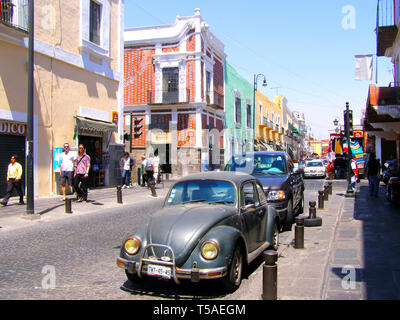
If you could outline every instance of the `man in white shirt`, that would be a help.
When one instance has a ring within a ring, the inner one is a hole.
[[[130,156],[128,152],[125,152],[124,155],[121,160],[122,162],[122,166],[123,170],[122,175],[122,188],[129,188],[131,183],[131,170],[134,163],[133,164],[133,160]]]
[[[60,178],[60,184],[63,197],[60,201],[65,201],[66,197],[66,193],[65,188],[67,180],[69,185],[69,186],[73,187],[73,183],[74,161],[74,156],[70,151],[69,144],[65,142],[64,146],[64,150],[62,154],[61,153]]]

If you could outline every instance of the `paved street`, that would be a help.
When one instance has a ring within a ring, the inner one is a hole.
[[[93,202],[84,205],[73,203],[73,215],[67,215],[59,207],[46,212],[39,221],[26,220],[12,213],[13,206],[3,208],[0,213],[3,226],[0,232],[1,253],[0,266],[0,299],[119,299],[136,300],[202,298],[241,300],[260,300],[262,291],[262,258],[256,260],[252,265],[239,290],[232,294],[227,294],[219,289],[218,281],[196,284],[184,283],[180,286],[157,280],[149,281],[143,284],[133,285],[127,280],[123,271],[116,267],[115,261],[124,238],[136,224],[145,223],[160,206],[167,188],[157,190],[160,196],[156,199],[149,197],[150,191],[142,188],[123,190],[124,205],[117,205],[109,189],[91,191]],[[279,249],[278,272],[278,300],[310,299],[399,299],[400,295],[398,267],[400,258],[392,253],[400,249],[400,238],[396,232],[400,225],[399,210],[386,204],[382,191],[379,199],[368,199],[366,182],[361,182],[356,200],[343,197],[346,187],[346,181],[335,181],[333,194],[323,210],[318,210],[317,215],[323,217],[323,226],[305,229],[305,249],[293,249],[294,230],[281,233],[281,245]],[[323,180],[306,180],[306,207],[304,215],[308,216],[308,201],[317,200],[317,192],[323,185]],[[354,267],[355,283],[343,281],[350,272],[344,266]],[[44,289],[49,282],[48,274],[55,273],[55,288]],[[7,216],[21,222],[24,226],[6,225]],[[59,203],[58,197],[46,200],[52,204]],[[376,204],[374,212],[368,210],[372,204]],[[343,283],[349,285],[348,289],[343,289]]]

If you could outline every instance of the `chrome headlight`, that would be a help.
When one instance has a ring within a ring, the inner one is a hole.
[[[216,258],[218,256],[219,252],[219,248],[218,244],[214,241],[210,240],[204,242],[201,248],[201,253],[204,259],[208,260],[212,260]]]
[[[131,255],[135,255],[140,249],[141,244],[139,239],[135,237],[131,237],[127,239],[124,244],[124,248],[127,253]]]
[[[285,191],[281,190],[276,190],[278,191],[269,191],[268,195],[267,196],[267,201],[269,201],[284,200],[286,198]]]

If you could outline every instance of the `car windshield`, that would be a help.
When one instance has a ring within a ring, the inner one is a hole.
[[[179,204],[200,202],[213,203],[219,203],[231,205],[235,205],[236,193],[235,188],[232,182],[215,180],[192,180],[180,182],[174,185],[169,194],[166,205],[175,205]]]
[[[307,162],[307,167],[319,167],[323,166],[322,162],[309,162],[308,164]]]
[[[285,156],[281,155],[273,154],[263,154],[259,155],[255,155],[243,156],[234,156],[224,170],[229,171],[237,171],[244,172],[250,174],[256,173],[257,174],[282,174],[287,173],[287,169],[286,165]]]

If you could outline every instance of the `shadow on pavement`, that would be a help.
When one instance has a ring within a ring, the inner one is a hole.
[[[400,208],[392,205],[386,200],[385,195],[386,187],[381,185],[378,198],[369,196],[368,186],[361,185],[356,195],[352,219],[362,221],[361,239],[362,243],[362,253],[361,258],[363,262],[363,268],[355,268],[356,284],[363,281],[365,288],[365,300],[396,300],[400,298]],[[343,280],[347,273],[342,274],[342,268],[333,268],[332,272],[336,274]]]

